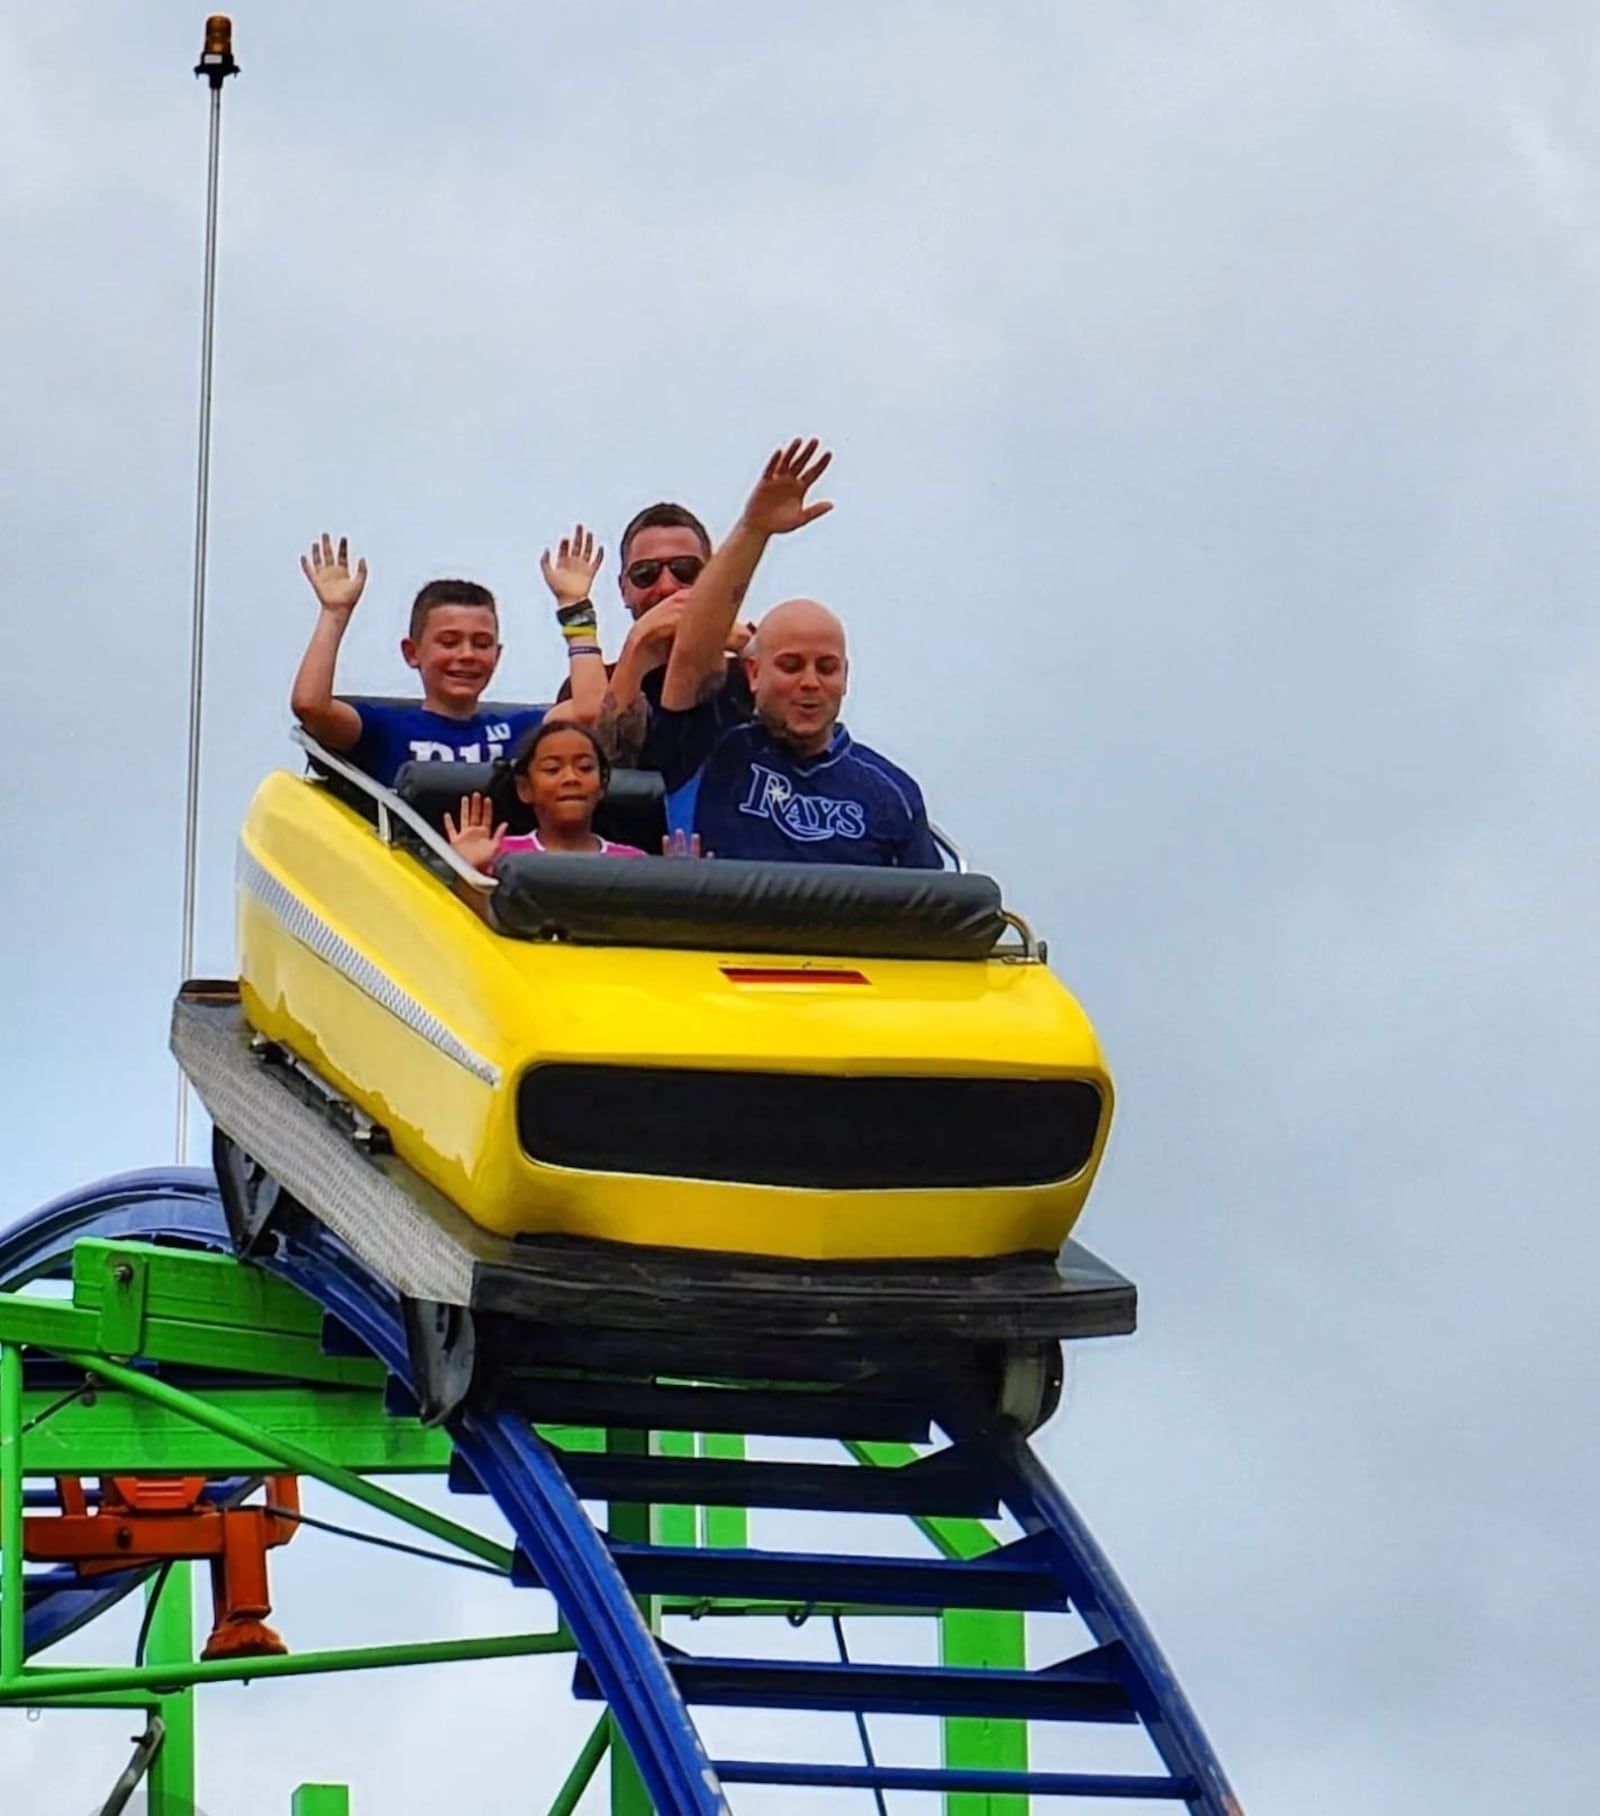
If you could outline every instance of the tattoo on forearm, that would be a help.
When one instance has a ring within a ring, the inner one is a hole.
[[[604,697],[595,726],[595,733],[610,762],[619,767],[630,767],[636,763],[642,747],[647,724],[647,706],[642,696],[637,697],[625,708],[619,708],[614,690],[608,689]]]

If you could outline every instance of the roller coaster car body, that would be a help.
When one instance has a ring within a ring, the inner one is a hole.
[[[486,1230],[511,1238],[547,1237],[827,1263],[1055,1254],[1081,1210],[1103,1151],[1112,1108],[1111,1084],[1089,1020],[1004,915],[995,885],[980,876],[819,866],[542,856],[502,858],[487,923],[456,893],[438,818],[485,774],[463,764],[411,765],[392,797],[340,775],[270,775],[251,804],[239,845],[239,987],[246,1021],[374,1123],[402,1161]],[[610,811],[656,814],[646,783],[620,777]]]

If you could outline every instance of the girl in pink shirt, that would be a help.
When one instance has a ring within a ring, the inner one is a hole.
[[[486,796],[476,794],[462,798],[459,821],[446,814],[445,832],[454,851],[477,870],[486,871],[502,853],[527,852],[635,857],[645,855],[639,848],[607,841],[593,831],[593,819],[609,780],[610,765],[593,731],[580,723],[546,720],[518,744],[507,764],[518,799],[531,809],[537,830],[529,834],[508,836],[504,822],[496,824],[493,805]]]

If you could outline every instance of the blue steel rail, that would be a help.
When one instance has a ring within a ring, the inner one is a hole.
[[[838,1790],[998,1793],[1181,1806],[1196,1816],[1240,1816],[1239,1805],[1194,1713],[1137,1609],[1070,1502],[1009,1421],[940,1412],[951,1447],[915,1466],[882,1469],[647,1456],[563,1456],[543,1444],[521,1413],[469,1408],[449,1423],[457,1454],[451,1484],[489,1493],[513,1527],[518,1547],[517,1581],[549,1589],[579,1648],[575,1693],[607,1702],[660,1816],[730,1816],[723,1786],[746,1783]],[[728,1594],[799,1603],[839,1596],[842,1582],[852,1598],[880,1605],[1074,1610],[1094,1642],[1087,1652],[1026,1671],[691,1656],[651,1634],[633,1598],[651,1593],[705,1598]],[[709,1758],[688,1711],[691,1705],[987,1716],[992,1718],[1142,1727],[1165,1771],[1140,1774],[1015,1771]],[[983,1558],[916,1560],[610,1542],[581,1504],[610,1490],[659,1505],[734,1505],[921,1514],[1004,1505],[1024,1536]],[[210,1172],[171,1168],[128,1174],[59,1200],[0,1237],[0,1282],[59,1270],[80,1236],[178,1240],[221,1250],[231,1245]],[[410,1374],[400,1299],[323,1226],[308,1218],[284,1229],[264,1264],[306,1293],[405,1383]],[[29,1627],[88,1618],[79,1588],[42,1585]],[[109,1603],[134,1585],[132,1580],[94,1591]]]
[[[0,1290],[12,1290],[43,1274],[54,1272],[69,1260],[73,1244],[82,1236],[141,1237],[157,1234],[226,1249],[228,1240],[213,1181],[203,1171],[172,1170],[123,1175],[58,1198],[0,1233]],[[69,1570],[44,1571],[28,1577],[23,1632],[25,1658],[42,1652],[109,1612],[154,1573],[136,1568],[87,1582]]]

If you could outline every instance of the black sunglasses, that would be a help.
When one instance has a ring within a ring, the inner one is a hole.
[[[696,556],[684,556],[667,559],[641,559],[630,563],[625,570],[628,581],[637,588],[646,589],[654,585],[664,568],[669,569],[675,579],[682,585],[690,585],[700,575],[706,564],[704,558]]]

